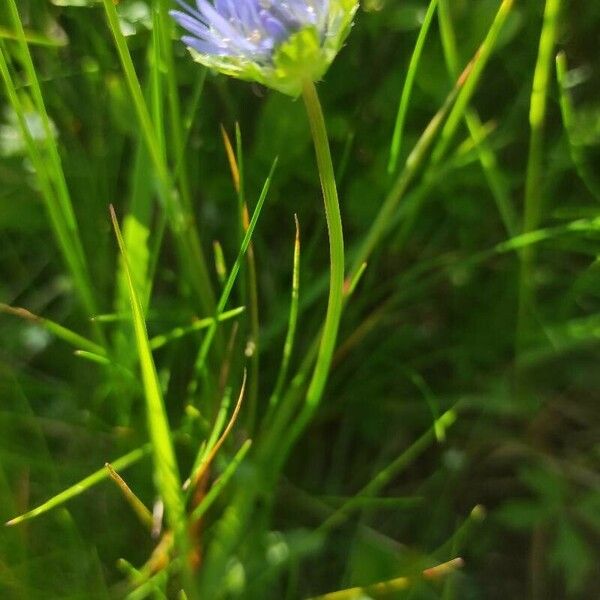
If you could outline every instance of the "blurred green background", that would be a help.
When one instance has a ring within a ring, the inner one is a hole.
[[[316,549],[292,563],[262,597],[295,598],[389,579],[413,572],[422,561],[463,557],[465,566],[442,583],[423,583],[388,598],[597,598],[600,521],[600,368],[600,204],[600,3],[579,0],[563,0],[548,72],[547,105],[539,151],[540,176],[532,193],[540,199],[539,217],[531,228],[546,231],[527,255],[531,303],[519,319],[523,253],[497,245],[521,234],[531,142],[529,111],[545,5],[544,1],[515,1],[471,101],[470,116],[481,124],[479,142],[462,123],[447,155],[437,164],[427,161],[412,180],[344,315],[335,362],[322,408],[290,458],[278,488],[272,531],[308,531],[318,526],[340,498],[351,497],[431,426],[434,418],[458,403],[456,423],[415,456],[381,493],[389,501],[367,505]],[[229,267],[238,249],[237,201],[219,126],[233,136],[236,122],[242,132],[247,198],[253,206],[275,155],[280,162],[253,240],[259,294],[261,366],[259,408],[276,380],[288,315],[296,213],[302,238],[300,322],[293,362],[297,367],[322,321],[325,305],[326,235],[311,142],[302,103],[253,85],[206,73],[190,60],[182,44],[173,39],[175,74],[188,135],[184,157],[194,213],[216,287],[212,241],[219,240]],[[97,314],[119,311],[117,249],[107,208],[112,202],[120,218],[141,206],[146,225],[131,252],[145,252],[165,223],[154,199],[153,172],[102,6],[87,0],[18,0],[88,261]],[[147,439],[138,381],[80,357],[38,323],[4,311],[0,315],[0,520],[5,521],[46,500]],[[319,87],[337,169],[348,253],[352,259],[395,179],[387,171],[392,132],[409,63],[428,3],[408,0],[364,0],[347,44]],[[118,595],[119,557],[141,566],[154,547],[113,484],[107,480],[58,509],[20,526],[0,530],[0,597],[5,598],[103,598]],[[0,303],[21,307],[89,336],[91,313],[79,300],[52,233],[17,118],[1,87],[0,99]],[[408,110],[400,160],[401,166],[452,88],[455,78],[436,14],[424,46]],[[152,336],[202,315],[179,265],[168,229],[158,256],[148,324]],[[122,0],[117,9],[149,105],[167,120],[167,99],[152,100],[152,10],[144,0]],[[485,37],[501,2],[497,0],[448,0],[443,3],[454,30],[459,71],[467,64]],[[180,420],[191,366],[201,338],[197,333],[156,352],[171,421]],[[4,2],[0,10],[0,39],[37,144],[46,139]],[[126,471],[127,482],[150,507],[154,499],[150,464],[146,460]],[[132,352],[126,326],[100,325],[123,357]],[[557,81],[554,58],[562,50],[568,68],[561,85]],[[239,374],[243,360],[244,315],[233,367]],[[237,286],[231,306],[245,305],[243,290]],[[228,502],[225,494],[208,523]]]

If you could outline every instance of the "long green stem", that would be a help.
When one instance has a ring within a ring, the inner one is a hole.
[[[543,161],[544,131],[554,50],[557,34],[561,0],[547,0],[545,7],[544,20],[542,28],[530,102],[529,122],[530,126],[530,140],[527,166],[522,233],[526,234],[538,228],[542,217],[543,199]],[[517,395],[521,396],[523,383],[518,363],[528,335],[532,332],[527,325],[535,299],[535,290],[531,280],[535,264],[535,247],[525,247],[521,253],[521,261],[519,279],[519,293],[516,337],[517,381],[516,380]]]
[[[310,421],[320,402],[327,380],[334,352],[343,307],[344,273],[344,245],[342,224],[335,176],[324,117],[316,89],[313,81],[306,81],[303,88],[303,97],[314,143],[316,158],[322,189],[328,230],[330,251],[330,281],[327,311],[315,367],[307,392],[304,406],[284,438],[285,450],[278,455],[275,471],[285,460],[289,451]]]

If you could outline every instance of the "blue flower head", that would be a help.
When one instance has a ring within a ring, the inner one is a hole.
[[[171,16],[189,33],[181,38],[197,62],[230,76],[259,83],[293,96],[299,95],[305,80],[317,81],[322,77],[333,60],[348,33],[359,0],[212,0],[196,0],[196,8],[192,8],[181,0],[176,0],[184,10],[171,11]]]

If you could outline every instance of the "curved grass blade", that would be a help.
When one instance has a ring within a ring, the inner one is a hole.
[[[413,87],[421,56],[424,46],[437,5],[437,0],[431,0],[421,26],[419,33],[409,64],[404,85],[401,94],[390,150],[390,155],[387,169],[389,175],[393,174],[396,170],[401,148],[403,134],[409,105]]]
[[[85,309],[92,314],[96,313],[94,296],[92,292],[77,236],[73,234],[73,225],[68,209],[63,206],[70,203],[70,199],[61,201],[60,195],[55,189],[56,183],[52,180],[60,177],[43,158],[27,124],[25,107],[18,94],[7,60],[8,55],[4,45],[0,39],[0,75],[4,83],[8,100],[17,118],[20,130],[26,145],[27,153],[35,171],[46,210],[55,237],[67,267],[72,277],[78,293]],[[22,41],[26,49],[27,44]]]
[[[191,208],[185,204],[185,198],[174,189],[173,180],[161,148],[161,144],[143,93],[126,40],[121,30],[117,10],[112,0],[102,0],[109,27],[113,36],[123,72],[133,103],[140,130],[146,145],[157,176],[159,192],[166,215],[174,235],[179,258],[189,279],[189,282],[205,313],[213,314],[215,304],[212,286],[202,245]],[[180,163],[178,173],[184,167]]]
[[[213,433],[206,447],[203,447],[197,455],[189,482],[186,481],[186,487],[194,487],[201,480],[204,475],[231,431],[238,417],[243,402],[247,378],[247,374],[244,370],[244,375],[238,399],[232,415],[225,429],[216,442],[211,443],[211,439],[214,439],[218,435],[219,419],[217,419]]]

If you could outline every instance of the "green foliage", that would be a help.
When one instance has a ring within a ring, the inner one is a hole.
[[[341,325],[324,393],[305,408],[327,302],[329,264],[320,183],[304,106],[290,97],[215,74],[190,60],[168,16],[169,0],[7,0],[0,7],[0,517],[13,525],[0,530],[0,598],[184,597],[221,598],[300,599],[338,590],[341,598],[383,591],[395,598],[515,598],[587,600],[599,596],[600,499],[597,391],[600,386],[599,184],[596,166],[600,153],[600,60],[596,49],[600,8],[596,2],[469,0],[364,0],[341,50],[355,2],[335,0],[344,20],[329,57],[309,54],[314,75],[326,72],[318,88],[329,134],[345,233],[346,267]],[[108,461],[118,471],[146,518],[152,511],[154,536],[146,530],[103,465]],[[300,32],[279,57],[305,64],[310,32]],[[123,232],[118,241],[111,224],[108,205],[113,204]],[[248,377],[238,414],[232,408],[246,370]],[[446,571],[424,571],[460,556]],[[234,141],[224,148],[220,124]]]

